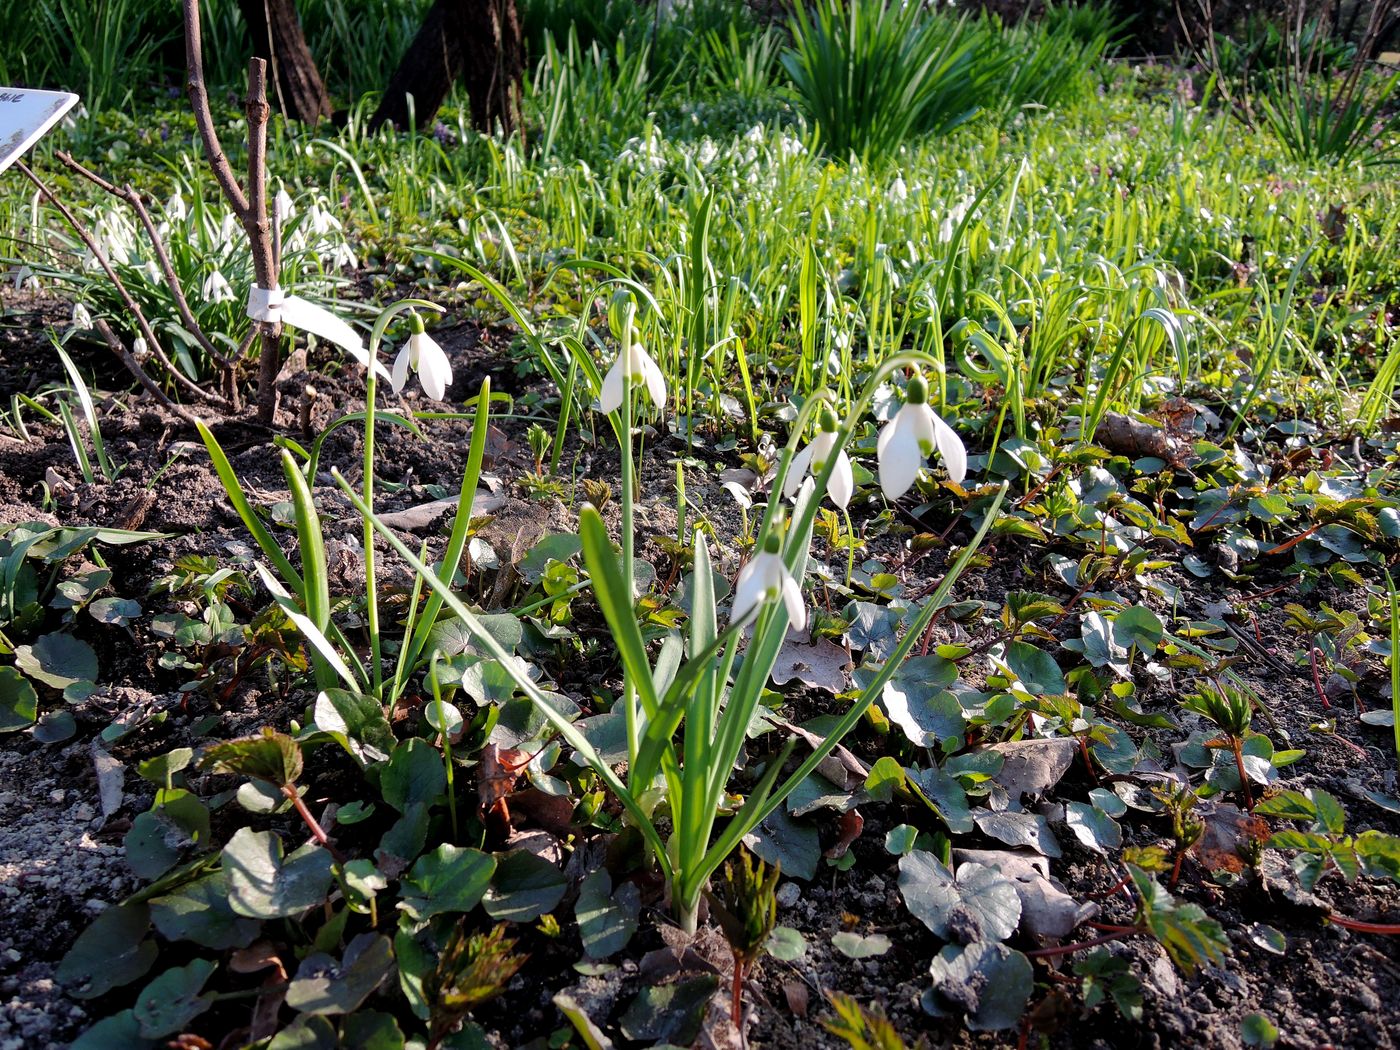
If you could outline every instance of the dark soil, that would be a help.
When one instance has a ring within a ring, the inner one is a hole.
[[[0,1050],[54,1048],[129,999],[131,988],[85,1004],[68,998],[52,977],[58,960],[92,916],[139,887],[124,861],[121,837],[150,801],[150,786],[133,773],[136,762],[207,733],[227,737],[300,718],[309,698],[295,691],[283,695],[254,674],[220,698],[177,690],[187,673],[159,666],[163,644],[145,623],[159,600],[130,628],[85,627],[102,663],[101,690],[70,709],[79,724],[76,737],[47,747],[21,732],[0,738]],[[1274,853],[1259,876],[1221,887],[1195,858],[1187,860],[1177,893],[1205,908],[1229,930],[1233,951],[1225,965],[1183,976],[1154,944],[1140,938],[1113,948],[1131,956],[1147,993],[1142,1023],[1127,1023],[1106,1006],[1084,1016],[1067,958],[1037,1016],[1039,1030],[1060,1047],[1241,1047],[1240,1020],[1259,1010],[1281,1027],[1284,1046],[1395,1047],[1400,1026],[1400,938],[1350,932],[1322,921],[1330,909],[1354,919],[1394,923],[1400,915],[1400,889],[1375,882],[1325,879],[1314,895],[1303,893]],[[750,987],[750,1045],[781,1049],[844,1046],[820,1027],[828,990],[883,1004],[910,1044],[921,1034],[934,1046],[1008,1046],[1016,1034],[976,1035],[923,1014],[918,1004],[938,941],[907,913],[897,887],[897,865],[882,845],[888,828],[928,817],[894,804],[868,807],[853,866],[783,890],[779,921],[805,933],[809,953],[796,965],[765,959]],[[125,393],[107,401],[101,430],[120,475],[108,484],[83,484],[62,431],[27,415],[28,440],[0,431],[0,521],[43,521],[169,532],[169,541],[119,549],[111,560],[116,594],[142,596],[182,553],[228,556],[248,542],[196,435],[159,407]],[[1286,771],[1287,786],[1324,788],[1346,803],[1351,829],[1400,833],[1400,818],[1365,798],[1366,791],[1397,795],[1396,758],[1386,731],[1360,725],[1349,698],[1324,713],[1310,676],[1287,665],[1302,641],[1280,610],[1288,595],[1258,603],[1257,621],[1240,626],[1256,643],[1235,667],[1271,703],[1274,745],[1306,748],[1307,756]],[[563,1025],[549,998],[567,987],[596,1005],[599,1022],[626,1003],[662,933],[645,925],[612,976],[582,979],[570,967],[578,952],[569,938],[538,950],[507,996],[476,1015],[501,1046],[521,1046]],[[381,427],[381,509],[396,511],[457,490],[470,428],[456,420],[427,423],[428,443],[397,427]],[[563,501],[524,499],[514,480],[534,467],[523,420],[504,419],[492,435],[487,466],[503,501],[490,528],[498,551],[529,543],[545,529],[569,529],[575,518]],[[57,303],[9,298],[0,331],[0,405],[63,378],[44,333],[67,314]],[[519,395],[530,391],[509,356],[509,334],[462,325],[438,334],[458,375],[450,396],[460,403],[488,373],[496,391]],[[965,578],[958,597],[998,600],[1009,590],[1032,589],[1070,598],[1026,541],[1001,539],[989,550],[990,564]],[[288,499],[270,433],[243,420],[210,421],[256,504]],[[1078,900],[1112,890],[1122,868],[1082,847],[1062,827],[1053,873]],[[363,406],[356,377],[328,375],[324,360],[284,378],[288,392],[314,384],[313,430]],[[652,540],[675,532],[674,466],[663,437],[650,455],[641,521]],[[125,768],[124,797],[104,814],[93,763],[94,740],[109,724],[164,713],[110,749]],[[727,541],[739,532],[736,506],[709,470],[687,473],[687,493]],[[1178,580],[1198,617],[1208,603],[1250,597],[1287,580],[1260,575],[1232,591],[1222,578]],[[359,479],[360,429],[346,426],[327,439],[321,467]],[[831,935],[844,929],[890,935],[894,947],[883,956],[853,962],[832,948]],[[615,463],[571,437],[563,472],[615,482]],[[317,488],[331,537],[353,531],[348,507],[325,475]],[[1145,710],[1170,710],[1187,683],[1138,681]],[[1122,822],[1128,843],[1162,843],[1162,822],[1132,811]],[[904,580],[915,591],[938,579],[943,557],[938,551],[910,565]],[[867,764],[888,750],[888,744],[863,727],[846,742]],[[1245,931],[1266,922],[1288,938],[1283,955],[1256,946]],[[1309,609],[1354,605],[1356,596],[1322,589],[1300,599]],[[1103,922],[1128,922],[1132,906],[1119,894],[1100,901]],[[1076,765],[1056,794],[1079,799],[1094,785]],[[96,349],[79,361],[102,384],[119,382]],[[313,803],[334,799],[335,767],[314,778]],[[896,561],[899,541],[885,536],[871,542],[871,555]],[[1194,723],[1178,731],[1151,731],[1166,757]],[[717,544],[721,569],[733,573],[740,552],[729,542]],[[665,580],[670,557],[654,544],[647,553]],[[1335,736],[1310,728],[1325,714],[1337,716]],[[836,839],[835,816],[822,817],[824,845]],[[295,403],[278,422],[294,437]],[[709,466],[736,467],[737,459],[709,456]],[[946,529],[946,519],[919,524],[920,532]],[[962,629],[948,625],[936,640],[951,640]],[[714,951],[715,967],[723,972],[726,952]],[[596,671],[578,667],[579,686]]]

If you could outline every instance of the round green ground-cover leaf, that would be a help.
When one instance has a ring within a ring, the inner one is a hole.
[[[478,904],[489,885],[496,866],[495,858],[478,850],[443,844],[433,851],[419,858],[403,881],[400,907],[411,917],[420,922],[434,915],[468,912]]]
[[[394,1017],[389,1014],[373,1011],[358,1011],[344,1019],[341,1025],[341,1050],[404,1050],[405,1038]]]
[[[1065,679],[1057,663],[1051,654],[1029,643],[1017,640],[1008,643],[1002,658],[1007,665],[1029,692],[1039,695],[1055,695],[1066,691]]]
[[[98,660],[95,652],[88,643],[67,633],[56,632],[40,636],[32,645],[19,645],[15,652],[15,665],[30,677],[59,690],[65,690],[72,686],[95,681],[98,673]]]
[[[142,615],[143,609],[137,600],[115,597],[104,597],[96,600],[87,606],[88,613],[100,623],[116,626],[126,626],[134,619]]]
[[[35,740],[42,744],[60,743],[70,739],[76,734],[76,720],[68,710],[56,710],[49,713],[35,725],[32,734]]]
[[[343,959],[339,961],[329,954],[317,952],[305,957],[286,992],[286,1004],[302,1013],[323,1015],[346,1014],[355,1011],[394,969],[394,957],[390,939],[382,934],[365,933],[355,937],[346,947]]]
[[[718,988],[718,976],[707,974],[701,976],[646,988],[634,999],[620,1020],[621,1030],[627,1038],[652,1044],[665,1043],[689,1047],[699,1035],[710,1000]]]
[[[153,980],[142,990],[133,1008],[142,1035],[152,1039],[177,1034],[212,1005],[213,996],[200,994],[209,977],[218,966],[210,960],[197,959],[185,966],[168,969]]]
[[[334,1027],[330,1021],[318,1015],[302,1015],[295,1022],[275,1035],[267,1045],[266,1050],[337,1050],[341,1045]]]
[[[778,926],[773,929],[766,944],[766,949],[770,955],[782,961],[793,962],[802,958],[807,950],[807,942],[799,930],[786,926]]]
[[[1019,922],[1021,911],[1020,897],[1010,880],[994,870],[974,862],[965,863],[958,870],[956,878],[951,870],[929,852],[916,850],[900,858],[898,884],[908,909],[937,935],[947,940],[968,944],[978,941],[1001,941],[1012,935]]]
[[[319,692],[313,708],[313,718],[317,728],[342,738],[347,750],[363,763],[384,760],[395,748],[397,741],[378,701],[346,689],[332,688]]]
[[[94,998],[143,976],[155,962],[158,952],[155,941],[146,937],[150,921],[149,909],[143,904],[126,904],[109,908],[80,934],[59,965],[55,976],[74,997],[83,999]]]
[[[885,955],[893,944],[888,937],[882,934],[861,935],[850,931],[841,931],[832,936],[832,943],[835,948],[848,958],[857,960]]]
[[[291,917],[324,902],[332,881],[332,859],[328,851],[313,845],[305,846],[284,857],[282,841],[273,833],[240,828],[222,851],[222,865],[228,877],[230,906],[235,913],[249,918],[264,919]]]
[[[431,745],[419,738],[412,738],[397,745],[381,772],[380,789],[385,801],[403,814],[415,803],[431,805],[442,796],[446,788],[446,779],[442,757]]]
[[[1118,644],[1124,647],[1134,646],[1141,652],[1149,655],[1155,652],[1164,634],[1164,628],[1162,622],[1152,610],[1142,606],[1131,606],[1118,613],[1113,621],[1113,637]]]
[[[0,733],[11,732],[26,728],[36,721],[38,701],[37,692],[25,677],[13,667],[0,667]]]
[[[247,947],[256,937],[260,928],[258,921],[237,915],[230,906],[227,876],[222,872],[215,872],[180,887],[172,893],[152,899],[149,903],[152,922],[161,934],[171,940],[186,940],[213,950],[224,950]]]
[[[123,840],[127,863],[139,877],[149,880],[157,878],[179,861],[187,848],[207,842],[210,836],[210,816],[206,807],[196,796],[180,789],[158,793],[158,803],[152,810],[138,815]]]
[[[998,943],[978,942],[962,947],[946,945],[930,965],[933,986],[931,993],[933,1012],[940,1014],[951,1008],[961,1009],[966,1015],[965,1024],[973,1031],[1001,1030],[1013,1027],[1019,1022],[1034,987],[1033,968],[1025,954]]]
[[[806,880],[814,879],[821,856],[820,836],[817,828],[811,822],[795,820],[781,805],[744,839],[744,843],[758,857],[769,864],[780,864],[785,875]]]
[[[592,959],[603,959],[624,947],[637,930],[640,910],[640,893],[635,883],[626,883],[613,894],[611,877],[606,869],[600,868],[589,875],[581,885],[575,912],[585,953]]]
[[[916,747],[931,747],[941,741],[962,736],[965,726],[962,706],[948,688],[959,677],[956,664],[935,655],[912,657],[901,666],[883,688],[881,701],[891,721],[898,726]]]
[[[520,923],[533,921],[557,906],[568,888],[568,878],[553,864],[523,848],[499,856],[490,887],[484,892],[483,907],[492,918]]]
[[[137,1019],[133,1010],[128,1009],[103,1019],[85,1031],[70,1045],[69,1050],[145,1050],[153,1050],[160,1046],[159,1042],[142,1035],[140,1023]]]

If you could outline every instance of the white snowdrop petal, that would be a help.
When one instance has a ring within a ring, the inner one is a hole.
[[[933,415],[934,427],[937,448],[950,478],[957,484],[961,484],[966,477],[967,465],[967,457],[965,447],[956,432],[942,418]]]
[[[791,628],[798,631],[804,630],[807,622],[807,610],[802,598],[801,588],[793,576],[784,570],[782,586],[782,596],[788,615]]]
[[[599,398],[600,408],[605,413],[611,413],[617,411],[621,406],[625,390],[625,383],[622,368],[622,363],[620,359],[612,367],[605,376]]]
[[[834,504],[843,510],[847,508],[854,491],[853,469],[848,456],[844,449],[837,453],[836,462],[828,486],[828,492]]]
[[[405,344],[396,356],[392,371],[391,380],[392,389],[396,395],[401,393],[407,381],[411,362],[411,353],[409,344]]]
[[[792,500],[797,494],[803,479],[807,476],[813,455],[814,443],[808,445],[794,455],[784,480],[783,495],[785,499]]]
[[[764,582],[760,577],[761,564],[759,555],[746,564],[741,570],[736,581],[730,616],[731,622],[741,621],[761,601],[766,590]]]

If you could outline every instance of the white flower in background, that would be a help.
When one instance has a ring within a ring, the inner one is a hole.
[[[82,302],[75,302],[71,314],[71,324],[73,328],[82,331],[90,330],[93,326],[93,321],[90,312]]]
[[[664,376],[656,362],[642,345],[634,331],[625,353],[620,353],[604,379],[599,399],[600,407],[604,413],[611,413],[619,409],[629,386],[638,379],[643,382],[658,410],[663,409],[666,399],[666,389]]]
[[[893,501],[905,494],[914,483],[925,458],[937,450],[942,458],[950,478],[960,485],[966,475],[966,451],[956,432],[927,405],[928,386],[922,375],[916,372],[907,385],[906,402],[880,433],[877,443],[878,470],[882,489],[887,499]]]
[[[844,510],[848,505],[854,490],[852,466],[844,448],[836,449],[838,422],[830,408],[824,407],[821,412],[818,432],[809,444],[794,456],[785,479],[783,496],[790,500],[795,498],[802,483],[809,473],[814,478],[824,470],[835,448],[835,464],[827,488],[827,493],[835,505]]]
[[[188,215],[188,208],[182,194],[177,190],[167,201],[164,208],[165,214],[172,222],[184,222]]]
[[[896,177],[889,187],[888,196],[889,200],[893,202],[901,202],[907,199],[908,195],[908,187],[901,175]]]
[[[150,356],[149,346],[143,336],[137,336],[133,343],[132,352],[133,356],[138,362],[142,362]]]
[[[452,382],[453,377],[450,362],[445,353],[436,341],[426,334],[421,319],[415,314],[411,314],[410,319],[413,330],[408,340],[397,356],[393,368],[391,381],[395,394],[401,393],[407,381],[410,368],[417,373],[421,386],[429,398],[439,401],[444,400],[447,388]]]
[[[201,296],[207,303],[216,304],[232,300],[236,297],[231,287],[220,271],[214,270],[203,282],[201,288]]]
[[[275,196],[273,209],[275,221],[280,225],[295,216],[295,206],[292,198],[283,187]]]
[[[965,197],[949,209],[940,223],[939,236],[940,241],[946,243],[950,241],[956,228],[964,219],[974,199],[970,197]]]
[[[231,212],[226,212],[223,217],[219,233],[219,243],[228,244],[232,243],[240,228],[237,219]]]
[[[152,284],[160,284],[163,279],[163,275],[156,261],[152,259],[147,261],[142,268],[148,282]]]
[[[26,290],[38,291],[41,286],[33,270],[27,265],[21,265],[14,273],[13,281],[14,287],[17,291]]]
[[[731,613],[731,622],[742,620],[754,607],[763,602],[782,600],[786,608],[791,627],[798,631],[804,630],[807,620],[807,613],[799,585],[788,569],[781,555],[781,540],[775,535],[770,534],[763,550],[754,556],[741,570],[736,581]]]

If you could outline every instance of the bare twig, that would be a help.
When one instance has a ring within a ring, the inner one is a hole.
[[[198,0],[183,0],[183,15],[186,45],[187,89],[209,167],[248,237],[256,282],[261,288],[272,289],[280,286],[267,211],[266,128],[270,110],[266,95],[267,63],[256,57],[249,62],[249,88],[246,100],[248,165],[246,190],[240,184],[220,142],[209,105],[202,60],[202,36]],[[257,398],[259,420],[270,425],[275,415],[277,403],[276,381],[279,369],[281,322],[255,322],[254,328],[262,336]]]
[[[61,214],[92,254],[117,292],[127,310],[131,313],[152,354],[177,384],[198,399],[226,408],[229,404],[223,397],[206,391],[186,376],[166,356],[155,333],[138,304],[127,289],[103,250],[87,227],[23,161],[16,161],[15,166]]]
[[[151,244],[166,285],[175,301],[177,311],[186,328],[202,348],[224,373],[223,379],[224,395],[233,411],[238,409],[238,398],[236,382],[233,374],[236,362],[220,351],[206,335],[190,307],[181,282],[169,258],[169,254],[141,195],[129,184],[119,187],[96,174],[64,151],[56,151],[57,160],[101,189],[131,206],[136,213]]]
[[[182,407],[171,400],[148,375],[137,360],[116,335],[104,319],[99,318],[94,321],[94,327],[103,337],[109,348],[148,393],[163,407],[191,426],[195,426],[196,418]]]

